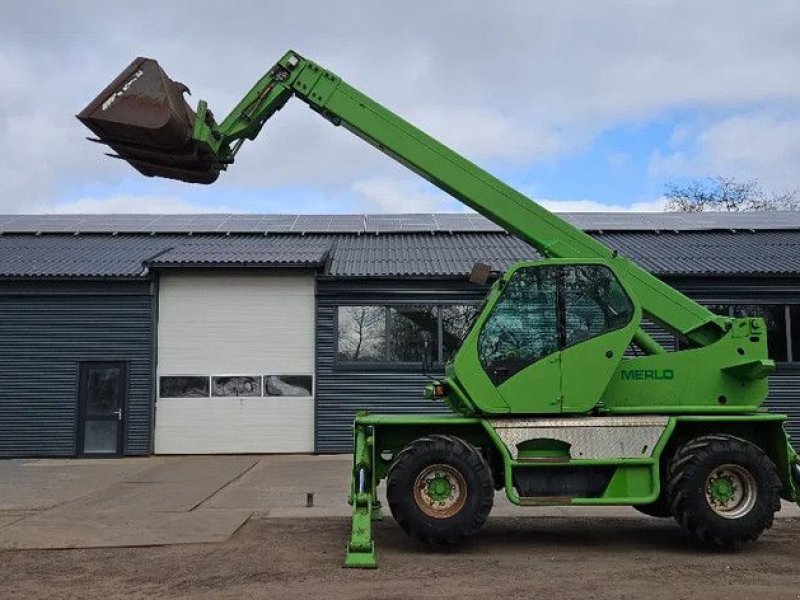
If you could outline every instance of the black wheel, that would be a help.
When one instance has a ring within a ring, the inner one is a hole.
[[[488,516],[493,505],[494,487],[491,470],[483,456],[470,444],[454,436],[432,435],[414,441],[397,454],[387,476],[387,499],[393,517],[407,533],[427,543],[450,545],[461,543],[478,532]]]
[[[656,501],[649,504],[633,505],[633,508],[645,515],[658,518],[665,518],[672,517],[672,514],[669,501],[666,493],[662,488],[662,492]]]
[[[727,435],[706,435],[687,442],[677,450],[669,465],[668,495],[672,511],[677,521],[693,538],[707,546],[723,548],[738,548],[742,543],[756,540],[764,530],[772,526],[774,513],[780,509],[780,483],[775,465],[760,448],[742,439]]]

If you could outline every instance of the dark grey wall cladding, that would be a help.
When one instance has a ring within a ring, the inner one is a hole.
[[[9,282],[0,285],[0,398],[0,456],[67,456],[76,454],[76,428],[79,361],[121,360],[129,364],[129,383],[127,403],[127,427],[124,450],[126,454],[141,455],[150,453],[152,366],[152,300],[148,283],[99,283],[73,284]]]
[[[319,452],[350,452],[352,440],[351,429],[354,416],[360,410],[386,414],[446,414],[448,410],[445,404],[424,399],[422,395],[427,379],[420,371],[386,371],[337,369],[335,365],[336,342],[335,331],[336,323],[335,308],[337,304],[468,302],[477,302],[485,295],[485,289],[460,281],[405,282],[401,280],[365,281],[358,283],[320,279],[317,288],[315,449]]]

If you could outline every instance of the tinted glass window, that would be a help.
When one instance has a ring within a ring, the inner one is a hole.
[[[565,345],[569,346],[626,325],[630,322],[634,311],[632,303],[609,268],[598,265],[567,266],[563,269],[565,318]]]
[[[163,398],[176,398],[209,397],[209,378],[197,376],[164,376],[159,378],[159,396]]]
[[[86,414],[94,416],[111,415],[120,407],[123,390],[123,370],[118,366],[98,366],[90,366],[87,371],[87,393],[85,410]]]
[[[442,333],[443,359],[447,361],[451,360],[459,348],[461,344],[469,332],[478,313],[479,307],[475,305],[447,305],[441,307]]]
[[[437,328],[438,311],[436,306],[425,305],[415,306],[395,306],[389,307],[388,315],[389,341],[389,351],[388,360],[395,362],[421,362],[427,346],[427,357],[430,362],[437,358]]]
[[[724,316],[732,316],[732,311],[733,307],[728,304],[704,304],[705,307],[713,313],[717,315]]]
[[[267,375],[265,378],[265,396],[272,396],[311,397],[313,394],[313,379],[311,375]]]
[[[516,271],[506,284],[479,336],[478,349],[481,362],[487,373],[497,384],[558,349],[557,283],[558,269],[554,267],[531,267]]]
[[[787,343],[785,309],[785,305],[747,305],[742,304],[733,306],[733,316],[738,317],[760,317],[764,319],[767,327],[767,334],[769,357],[774,360],[783,362],[788,360],[787,353]]]
[[[212,396],[219,397],[252,397],[261,396],[261,377],[257,376],[218,376],[212,377],[211,386]]]
[[[386,322],[385,307],[379,306],[340,306],[338,310],[338,341],[337,356],[339,360],[372,362],[386,360]]]

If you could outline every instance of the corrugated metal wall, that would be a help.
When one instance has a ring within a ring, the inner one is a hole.
[[[444,404],[424,399],[422,395],[427,379],[420,371],[377,371],[372,368],[355,369],[351,367],[336,369],[335,363],[336,345],[336,306],[340,304],[354,304],[479,302],[485,294],[485,289],[463,282],[435,281],[435,286],[428,282],[405,282],[401,280],[367,281],[354,285],[350,282],[319,279],[317,287],[315,448],[318,452],[348,452],[351,448],[351,425],[357,410],[366,410],[388,414],[406,414],[413,413],[440,414],[449,411]]]
[[[319,452],[351,451],[351,422],[357,409],[379,413],[436,413],[448,410],[441,404],[432,402],[420,397],[427,379],[418,372],[335,368],[336,329],[335,306],[342,304],[360,304],[460,302],[477,302],[484,296],[481,288],[453,281],[437,280],[426,283],[399,280],[345,281],[328,280],[320,278],[317,288],[315,449]],[[733,280],[696,289],[678,282],[676,286],[703,302],[748,302],[759,301],[798,302],[800,291],[783,283],[771,287],[760,281],[755,285]],[[789,428],[795,447],[800,448],[800,367],[782,364],[770,381],[770,395],[766,404],[771,410],[790,415]],[[664,345],[671,348],[674,343],[672,335],[650,324],[644,327]]]
[[[127,361],[129,369],[124,453],[129,454],[146,454],[150,453],[152,413],[152,299],[148,283],[21,283],[0,283],[0,433],[0,456],[68,456],[76,454],[76,434],[78,375],[80,361]]]

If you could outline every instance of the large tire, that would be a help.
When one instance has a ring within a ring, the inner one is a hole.
[[[756,540],[764,530],[772,526],[775,512],[780,509],[780,482],[775,465],[760,448],[745,440],[729,435],[706,435],[689,441],[679,448],[670,462],[667,491],[673,515],[677,521],[690,536],[705,546],[736,549],[743,543]]]
[[[454,436],[432,435],[413,441],[397,455],[387,475],[387,499],[393,517],[407,533],[427,543],[442,545],[456,545],[465,541],[479,531],[489,514],[493,505],[494,487],[491,469],[480,452],[470,444]]]
[[[645,515],[658,518],[668,518],[673,516],[668,498],[664,489],[656,501],[649,504],[633,505],[633,508]]]

